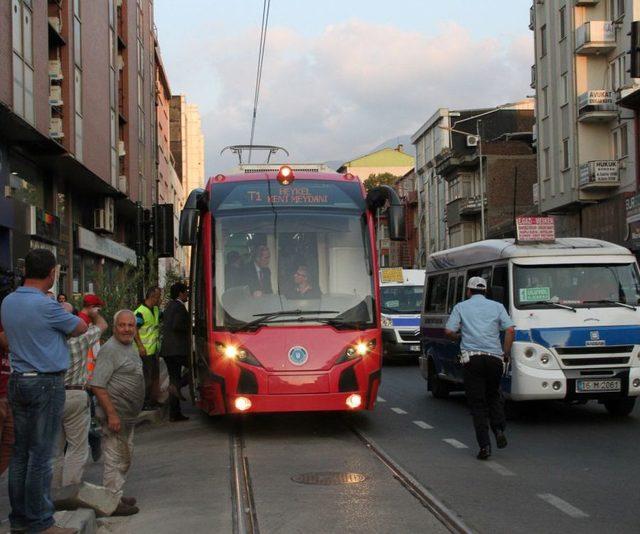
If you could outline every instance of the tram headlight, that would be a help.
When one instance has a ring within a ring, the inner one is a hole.
[[[540,361],[543,365],[547,365],[549,363],[550,359],[548,354],[544,353],[540,356]]]
[[[250,409],[252,405],[251,400],[245,397],[239,397],[235,399],[234,404],[236,408],[240,411],[246,411]]]
[[[353,344],[348,346],[344,351],[340,358],[336,362],[336,364],[345,362],[356,359],[356,358],[365,356],[375,349],[376,345],[376,339],[370,340],[360,340]]]
[[[346,398],[346,404],[349,408],[354,409],[358,408],[360,407],[362,403],[362,399],[361,395],[357,394],[353,394]]]
[[[261,366],[261,364],[253,354],[245,348],[232,343],[226,344],[218,342],[217,341],[216,346],[217,351],[225,357],[225,358],[256,366]]]
[[[381,324],[382,328],[393,328],[393,323],[392,319],[383,315],[382,317],[381,315]]]
[[[511,353],[512,353],[514,364],[528,367],[536,369],[551,370],[556,370],[560,369],[559,361],[553,351],[539,344],[528,342],[514,342]]]

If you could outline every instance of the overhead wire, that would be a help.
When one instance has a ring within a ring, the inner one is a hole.
[[[252,119],[251,133],[250,137],[248,162],[251,163],[252,148],[254,139],[255,129],[259,99],[264,58],[266,44],[267,32],[271,0],[263,0],[263,9],[258,58],[254,96]]]

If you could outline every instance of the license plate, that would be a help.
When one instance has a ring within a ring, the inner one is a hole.
[[[420,351],[420,346],[418,345],[411,345],[410,347],[410,351],[414,351],[415,352]]]
[[[605,380],[576,380],[576,392],[621,392],[621,379],[607,379]]]

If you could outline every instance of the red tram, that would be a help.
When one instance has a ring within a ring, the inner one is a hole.
[[[211,177],[205,189],[191,191],[180,218],[180,244],[192,247],[191,261],[192,371],[198,405],[209,414],[373,409],[381,375],[381,338],[378,269],[374,229],[374,212],[388,204],[390,239],[402,240],[404,232],[403,208],[394,190],[386,185],[374,189],[367,194],[360,180],[353,175],[303,171],[271,165],[257,173],[255,168],[233,175]]]

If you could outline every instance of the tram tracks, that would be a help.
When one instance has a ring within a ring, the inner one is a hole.
[[[407,471],[396,461],[377,443],[347,417],[342,421],[345,429],[351,432],[357,437],[358,441],[390,471],[393,478],[436,519],[449,531],[456,534],[470,534],[474,531],[465,524],[459,516]],[[244,423],[242,417],[232,422],[230,437],[231,483],[233,510],[233,534],[256,534],[260,532],[249,463],[245,448]]]
[[[368,436],[353,423],[347,422],[348,427],[367,448],[370,452],[380,460],[391,472],[394,478],[447,528],[451,532],[457,534],[469,534],[474,533],[472,529],[466,525],[460,517],[402,467],[371,438]]]
[[[248,459],[245,453],[245,445],[242,424],[242,420],[235,420],[233,424],[233,429],[230,435],[230,449],[232,478],[233,528],[234,534],[259,534],[259,529],[251,479]]]

